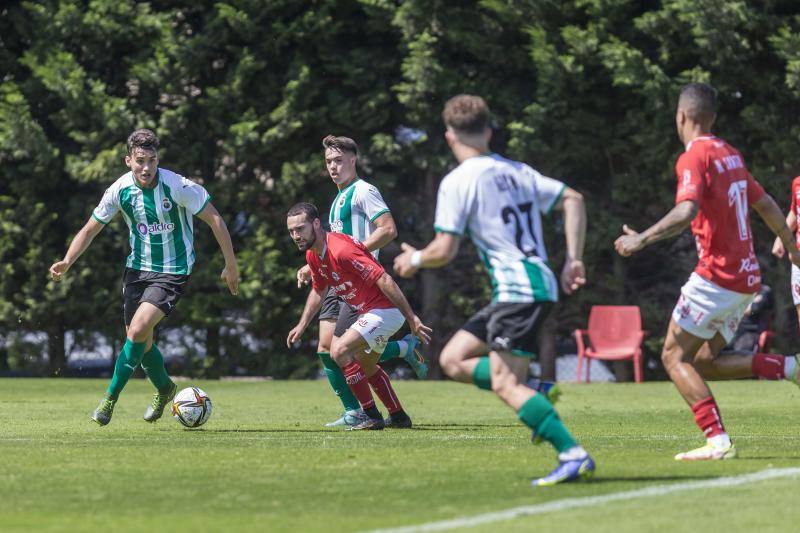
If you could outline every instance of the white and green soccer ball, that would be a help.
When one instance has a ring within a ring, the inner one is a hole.
[[[201,389],[197,387],[189,387],[182,390],[175,395],[172,406],[172,414],[183,426],[190,428],[195,428],[204,424],[209,418],[212,412],[212,403],[210,397]]]

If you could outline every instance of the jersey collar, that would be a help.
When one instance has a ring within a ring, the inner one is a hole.
[[[686,147],[685,151],[688,152],[691,148],[694,142],[697,141],[703,141],[716,139],[717,138],[713,135],[710,134],[706,135],[702,135],[694,139],[687,144]]]

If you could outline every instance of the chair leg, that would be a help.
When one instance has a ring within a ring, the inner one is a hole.
[[[583,354],[578,353],[578,357],[576,373],[576,381],[577,383],[581,383],[581,373],[583,361]]]
[[[636,352],[633,357],[634,373],[635,383],[642,383],[642,367],[641,352]]]
[[[592,359],[591,358],[587,358],[586,365],[586,382],[589,383],[591,382],[590,372],[591,370],[591,363]]]

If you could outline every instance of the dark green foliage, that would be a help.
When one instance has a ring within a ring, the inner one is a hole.
[[[188,371],[209,376],[241,371],[281,376],[313,374],[316,363],[311,347],[286,353],[283,339],[299,314],[306,293],[294,287],[294,271],[303,261],[285,234],[285,208],[299,200],[312,200],[325,212],[335,192],[323,166],[320,141],[329,132],[353,137],[362,145],[362,172],[381,188],[397,220],[402,240],[419,246],[431,239],[436,187],[453,162],[443,138],[440,111],[445,99],[459,92],[481,93],[492,107],[497,125],[493,147],[569,184],[586,196],[590,219],[586,258],[590,285],[557,308],[561,335],[583,325],[593,303],[639,303],[652,335],[661,336],[679,288],[696,259],[688,234],[625,261],[611,247],[624,222],[642,230],[669,210],[674,193],[673,163],[682,149],[673,129],[676,90],[690,80],[711,81],[720,91],[718,134],[742,150],[753,173],[786,209],[790,180],[800,169],[800,123],[800,7],[793,2],[576,0],[568,3],[536,0],[432,1],[339,0],[331,1],[130,2],[45,0],[7,3],[0,11],[0,337],[6,339],[0,367],[29,368],[21,342],[7,340],[23,332],[46,332],[51,374],[64,371],[66,331],[97,332],[116,342],[122,336],[119,285],[128,242],[119,219],[104,231],[61,284],[47,282],[46,271],[88,217],[105,188],[124,171],[124,139],[134,127],[153,127],[162,139],[161,165],[204,183],[232,230],[242,273],[241,297],[228,296],[218,278],[223,262],[210,231],[198,220],[198,262],[186,296],[165,327],[184,325],[206,344],[207,357],[188,360]],[[413,305],[437,329],[432,356],[464,318],[486,302],[489,284],[468,245],[452,266],[401,283]],[[796,326],[788,293],[788,265],[769,256],[772,238],[763,223],[754,223],[765,280],[776,288],[778,349],[791,349]],[[548,244],[555,270],[564,259],[559,220],[553,221]],[[391,244],[381,258],[388,266],[399,247]],[[401,126],[417,130],[418,136],[398,136]]]

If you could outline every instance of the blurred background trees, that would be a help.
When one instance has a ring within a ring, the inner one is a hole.
[[[0,371],[65,374],[69,358],[80,350],[114,352],[122,336],[120,284],[128,238],[121,219],[109,225],[61,284],[49,282],[46,273],[90,214],[106,187],[124,172],[124,140],[135,127],[152,127],[162,139],[161,165],[204,183],[232,231],[242,271],[242,295],[231,298],[217,279],[223,263],[211,233],[201,223],[197,232],[198,262],[186,295],[161,332],[180,345],[186,373],[211,377],[237,372],[299,378],[313,374],[317,363],[309,346],[286,350],[284,341],[302,306],[306,292],[295,289],[294,272],[303,260],[286,235],[285,211],[294,201],[311,200],[326,212],[336,192],[324,169],[320,140],[329,133],[354,137],[363,149],[361,174],[380,187],[397,221],[401,240],[420,246],[431,238],[437,182],[455,164],[444,142],[439,112],[448,97],[464,91],[484,95],[496,118],[493,149],[524,161],[584,193],[589,211],[588,286],[573,297],[565,298],[556,315],[560,337],[585,324],[592,303],[635,303],[641,305],[655,354],[678,291],[695,261],[694,243],[688,233],[626,261],[615,255],[612,244],[624,222],[642,229],[669,210],[674,196],[673,164],[682,149],[673,128],[677,89],[688,81],[709,81],[719,90],[720,110],[716,132],[742,150],[753,173],[787,210],[791,178],[800,172],[800,5],[790,1],[756,1],[488,0],[468,3],[448,0],[176,1],[145,2],[41,0],[5,2],[0,14]],[[443,271],[427,271],[401,285],[414,306],[436,329],[432,357],[464,319],[487,301],[488,281],[471,246],[465,246],[458,259]],[[789,265],[770,256],[771,236],[763,223],[753,222],[765,281],[777,289],[776,348],[796,351],[797,328],[788,288]],[[563,236],[558,219],[548,221],[550,261],[557,270],[563,259]],[[392,243],[380,257],[387,267],[400,247]]]

